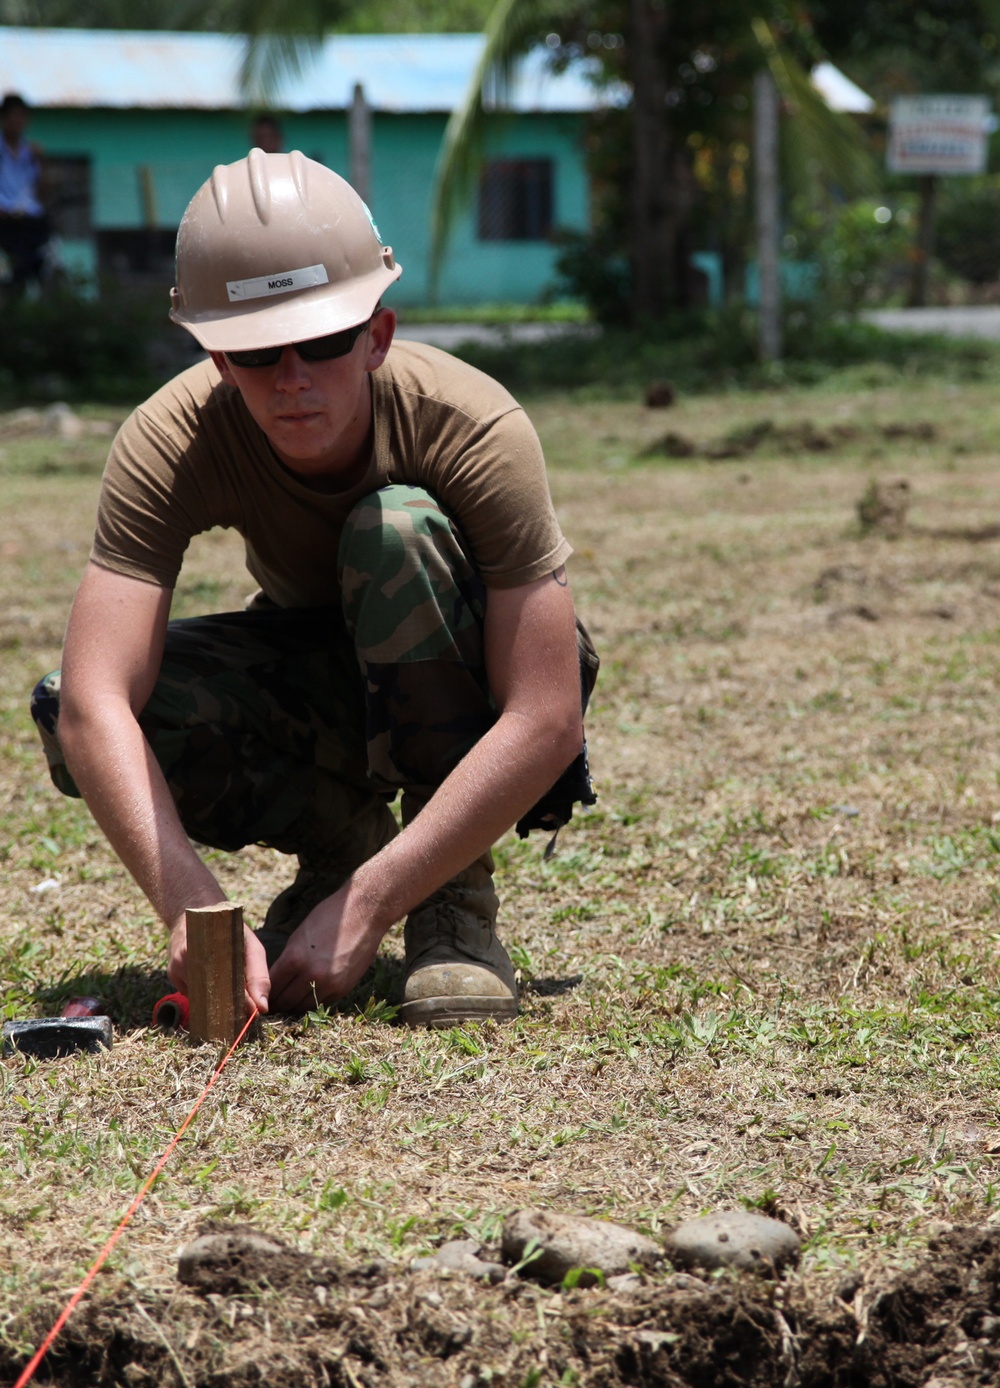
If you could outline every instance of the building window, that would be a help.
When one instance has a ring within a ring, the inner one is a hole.
[[[92,234],[90,158],[47,153],[43,162],[44,201],[55,231],[66,240],[85,240]]]
[[[103,275],[122,281],[157,281],[167,284],[173,283],[176,230],[149,228],[101,228],[96,235],[99,271]]]
[[[481,240],[546,240],[551,233],[553,222],[553,160],[549,158],[495,159],[487,161],[480,176],[478,210],[478,235]]]

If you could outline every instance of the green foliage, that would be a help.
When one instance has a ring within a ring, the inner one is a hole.
[[[937,220],[937,253],[949,270],[973,283],[985,283],[1000,278],[1000,178],[995,177],[979,180],[948,180]]]
[[[563,232],[556,237],[561,248],[555,266],[559,278],[556,293],[565,293],[585,304],[597,322],[608,325],[620,325],[628,322],[631,281],[629,264],[615,237],[606,226],[589,233]]]
[[[251,33],[260,27],[254,23],[254,14],[265,17],[266,7],[225,0],[197,3],[193,0],[0,0],[0,23],[36,27],[241,32],[249,22]],[[352,33],[471,32],[481,29],[492,6],[492,0],[381,0],[377,6],[347,2],[330,13],[339,30]],[[280,19],[280,14],[272,13],[267,17]]]
[[[544,1251],[540,1241],[536,1238],[530,1238],[524,1246],[521,1258],[510,1267],[510,1275],[517,1275],[536,1261],[543,1255]]]
[[[394,1021],[399,1011],[399,1007],[382,998],[371,995],[367,1000],[358,1010],[360,1015],[366,1023],[373,1025],[385,1025]]]
[[[359,33],[444,33],[477,32],[483,29],[493,6],[493,0],[380,0],[379,5],[361,4],[353,7],[343,27]]]
[[[908,259],[912,238],[910,209],[906,206],[894,209],[876,201],[860,200],[844,205],[832,216],[819,240],[818,253],[824,297],[831,308],[853,311],[868,303],[884,303],[905,284],[908,274]]]
[[[562,1281],[563,1289],[572,1290],[582,1285],[604,1287],[606,1283],[605,1275],[602,1269],[595,1267],[572,1267],[565,1274]]]
[[[521,323],[588,323],[591,317],[582,303],[561,299],[557,301],[542,303],[510,303],[504,302],[417,307],[407,306],[399,312],[400,325],[409,328],[412,324],[435,323],[482,324],[501,327]]]
[[[348,1191],[332,1180],[325,1182],[317,1200],[317,1208],[323,1211],[335,1211],[340,1209],[349,1202]]]
[[[200,4],[193,0],[0,0],[0,23],[13,26],[94,29],[151,30],[214,30],[226,28],[225,17],[229,7],[225,0],[211,0]]]
[[[983,92],[995,86],[1000,18],[995,0],[810,0],[809,15],[817,39],[852,78],[883,102],[902,92]]]
[[[897,374],[977,379],[997,361],[997,349],[987,342],[943,340],[939,338],[883,332],[869,324],[832,313],[821,303],[790,308],[785,321],[786,359],[777,366],[762,366],[757,355],[756,315],[744,308],[674,317],[664,324],[637,330],[610,328],[598,335],[581,334],[540,342],[505,346],[465,343],[455,353],[503,382],[513,393],[527,398],[548,390],[565,390],[581,396],[642,396],[651,382],[669,380],[678,392],[690,394],[721,388],[757,389],[796,382],[807,384],[825,380],[833,370],[868,370],[883,383]]]
[[[22,404],[53,399],[95,399],[107,402],[129,401],[156,388],[165,373],[154,364],[155,351],[170,331],[162,295],[137,294],[109,284],[102,287],[98,298],[69,285],[49,288],[37,301],[22,297],[3,303],[3,332],[0,336],[0,403]]]

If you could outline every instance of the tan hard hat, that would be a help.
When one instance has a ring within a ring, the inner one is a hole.
[[[172,289],[170,318],[188,329],[206,350],[223,351],[268,347],[323,336],[368,320],[386,288],[402,274],[390,247],[383,244],[367,206],[350,185],[335,172],[297,152],[269,154],[255,148],[240,162],[218,166],[190,203],[179,226],[176,249],[176,287]]]

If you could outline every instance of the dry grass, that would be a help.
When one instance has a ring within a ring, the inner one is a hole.
[[[504,840],[499,852],[505,931],[525,980],[524,1010],[516,1026],[410,1034],[366,999],[395,983],[399,944],[346,1010],[268,1026],[263,1042],[238,1056],[112,1260],[121,1295],[163,1306],[162,1329],[179,1354],[185,1306],[174,1281],[177,1249],[209,1218],[247,1220],[321,1256],[408,1258],[455,1230],[492,1237],[505,1210],[528,1203],[609,1216],[654,1233],[689,1215],[746,1201],[786,1215],[806,1236],[805,1280],[908,1260],[942,1223],[993,1219],[1000,1157],[996,900],[1000,813],[995,694],[1000,664],[1000,557],[994,544],[907,534],[896,541],[860,536],[853,508],[871,477],[908,476],[916,525],[957,531],[1000,520],[992,447],[1000,414],[987,384],[930,392],[900,383],[861,395],[820,391],[698,399],[661,414],[626,405],[540,403],[533,411],[552,461],[553,496],[576,551],[571,579],[605,663],[588,724],[600,805],[565,829],[549,863],[539,841]],[[25,707],[32,681],[55,665],[72,587],[86,555],[103,442],[99,436],[68,443],[4,429],[0,418],[0,757],[0,971],[3,1017],[50,1013],[71,993],[102,991],[120,1028],[111,1054],[44,1064],[6,1059],[0,1068],[0,1349],[23,1355],[85,1267],[207,1078],[215,1054],[145,1029],[149,1007],[163,988],[161,932],[83,808],[50,790]],[[830,451],[798,458],[760,450],[737,461],[637,461],[667,428],[708,445],[760,419],[858,430]],[[233,537],[212,536],[195,547],[178,597],[180,614],[240,604],[248,586]],[[256,917],[289,875],[289,862],[257,851],[209,855],[231,893]],[[892,441],[876,425],[928,422],[934,437]]]

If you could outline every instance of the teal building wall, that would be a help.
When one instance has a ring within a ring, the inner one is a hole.
[[[90,160],[91,230],[175,229],[191,196],[217,164],[237,160],[247,152],[250,118],[237,111],[34,109],[30,135],[51,157],[85,157]],[[391,244],[405,272],[387,301],[401,307],[429,302],[428,266],[431,184],[446,121],[444,114],[373,114],[370,205],[384,239]],[[554,284],[556,249],[549,241],[492,241],[478,238],[474,207],[456,221],[436,300],[443,305],[472,305],[488,302],[528,303],[537,301]],[[488,137],[487,155],[506,158],[551,158],[554,162],[554,226],[580,230],[589,226],[589,200],[583,149],[584,116],[571,114],[497,116]],[[287,149],[296,148],[349,176],[347,115],[340,110],[281,116]],[[97,262],[94,240],[64,242],[62,256],[69,266],[92,273]]]

